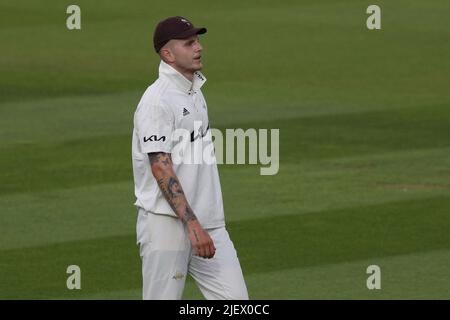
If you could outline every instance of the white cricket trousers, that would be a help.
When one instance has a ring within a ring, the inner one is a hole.
[[[142,264],[143,288],[143,300],[180,300],[183,293],[187,274],[191,275],[205,298],[209,300],[226,300],[248,300],[248,293],[236,251],[227,231],[224,227],[206,230],[213,240],[216,250],[214,257],[210,259],[202,258],[193,254],[192,247],[185,227],[181,220],[172,216],[155,214],[139,208],[137,222],[137,241],[139,245]]]

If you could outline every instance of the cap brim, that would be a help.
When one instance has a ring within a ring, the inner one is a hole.
[[[173,38],[176,39],[185,39],[190,37],[194,35],[203,34],[207,33],[207,29],[203,27],[200,28],[193,28],[182,33]]]

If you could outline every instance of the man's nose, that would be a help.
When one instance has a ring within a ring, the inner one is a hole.
[[[197,42],[197,44],[196,48],[197,46],[196,50],[197,52],[201,52],[203,49],[203,48],[199,42]]]

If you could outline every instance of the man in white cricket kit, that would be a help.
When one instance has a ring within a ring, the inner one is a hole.
[[[136,200],[135,204],[138,208],[137,237],[142,261],[143,299],[182,299],[187,273],[192,276],[206,299],[248,299],[247,290],[236,251],[225,227],[223,204],[219,177],[216,162],[207,161],[193,162],[191,157],[203,159],[204,148],[188,148],[199,141],[202,146],[211,145],[211,132],[208,119],[206,102],[200,89],[207,79],[200,71],[202,67],[201,57],[202,51],[198,36],[207,32],[206,28],[196,28],[184,17],[170,17],[160,22],[155,29],[153,41],[155,50],[160,56],[159,77],[144,93],[135,112],[132,146],[132,157]],[[175,136],[175,132],[187,132],[188,141]],[[177,157],[179,161],[175,161],[175,149],[179,150]]]

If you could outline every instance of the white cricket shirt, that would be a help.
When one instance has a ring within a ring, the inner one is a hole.
[[[136,200],[135,205],[153,213],[177,216],[164,197],[151,171],[148,153],[155,152],[172,153],[173,167],[183,189],[187,200],[201,224],[205,228],[213,228],[225,226],[223,204],[219,176],[214,153],[205,151],[212,150],[211,133],[209,126],[206,102],[200,89],[206,80],[202,72],[195,72],[192,82],[162,60],[159,67],[159,77],[144,93],[138,105],[134,115],[134,125],[132,143],[132,159]],[[180,131],[186,133],[184,140],[172,137],[177,136]],[[205,153],[210,155],[207,162],[202,159]],[[194,148],[194,144],[201,147]]]

